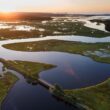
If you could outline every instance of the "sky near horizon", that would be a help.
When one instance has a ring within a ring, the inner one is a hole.
[[[12,11],[21,12],[60,12],[77,13],[110,13],[110,0],[0,0],[0,12],[8,12]]]

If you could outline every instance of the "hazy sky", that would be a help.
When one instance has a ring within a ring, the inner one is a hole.
[[[29,12],[27,11],[32,12],[63,12],[80,13],[90,13],[88,12],[95,13],[110,13],[110,0],[0,0],[0,11],[12,11],[25,12]]]

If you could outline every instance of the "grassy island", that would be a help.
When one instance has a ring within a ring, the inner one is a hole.
[[[110,79],[109,79],[104,82],[95,86],[85,88],[74,90],[65,90],[65,94],[71,98],[71,100],[75,101],[73,100],[76,99],[76,101],[85,106],[87,106],[88,110],[109,110],[110,106]]]
[[[37,81],[38,77],[39,79],[39,74],[42,70],[43,71],[56,67],[54,65],[48,64],[38,63],[34,62],[20,61],[13,61],[1,59],[1,62],[5,64],[4,65],[8,68],[12,69],[19,72],[24,75],[25,78],[29,78],[29,79]]]
[[[53,40],[48,40],[46,41],[32,42],[22,43],[18,43],[3,45],[3,47],[6,47],[4,48],[20,51],[29,51],[33,52],[37,51],[35,52],[40,51],[53,51],[66,52],[75,54],[79,54],[91,57],[92,58],[97,61],[103,62],[106,63],[110,63],[110,57],[104,57],[98,56],[94,54],[89,54],[87,55],[86,52],[90,51],[91,53],[95,51],[99,51],[100,53],[100,49],[102,49],[109,52],[108,53],[109,55],[110,51],[110,43],[99,43],[91,44],[87,43],[71,42],[67,41]],[[106,55],[106,52],[105,53]]]

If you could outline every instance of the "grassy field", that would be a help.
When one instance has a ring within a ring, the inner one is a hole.
[[[15,70],[19,72],[25,76],[25,78],[29,79],[33,81],[37,81],[37,80],[39,77],[39,73],[41,72],[52,68],[56,66],[49,64],[37,63],[33,62],[21,61],[13,61],[5,60],[1,59],[0,61],[3,63],[4,63],[5,66],[11,69]]]
[[[71,97],[71,101],[72,99],[73,96],[75,98],[72,100],[76,99],[76,101],[83,105],[88,107],[89,109],[87,110],[109,110],[110,106],[110,79],[109,79],[104,82],[95,86],[84,88],[76,90],[65,90],[65,93],[66,95]]]
[[[10,89],[13,85],[13,83],[14,85],[17,80],[18,80],[16,76],[15,78],[14,74],[13,76],[12,73],[6,72],[8,73],[5,73],[4,77],[0,78],[0,107],[1,105],[1,104],[4,99],[8,93]]]
[[[78,35],[82,36],[99,37],[103,37],[110,36],[110,33],[109,33],[102,31],[86,27],[85,27],[83,22],[66,22],[62,21],[58,22],[59,21],[52,22],[52,19],[51,21],[47,21],[47,22],[43,24],[42,21],[33,21],[21,22],[23,21],[16,23],[7,23],[8,26],[12,26],[12,28],[8,29],[9,28],[5,29],[6,28],[2,29],[1,27],[0,32],[0,40],[11,39],[30,38],[34,38],[48,36],[52,36],[54,37],[56,35]],[[30,26],[36,28],[34,29],[29,31],[19,30],[13,30],[15,26],[24,26],[22,25],[26,26]]]
[[[85,43],[71,42],[65,41],[53,40],[49,40],[47,41],[32,42],[24,43],[19,43],[11,44],[3,45],[3,47],[14,50],[21,51],[53,51],[66,52],[70,53],[77,54],[85,55],[85,52],[90,51],[96,51],[102,49],[104,49],[110,52],[110,47],[109,49],[110,43],[103,43],[89,44]],[[110,57],[98,57],[100,56],[89,54],[91,55],[86,55],[92,58],[97,61],[108,63],[110,63]]]

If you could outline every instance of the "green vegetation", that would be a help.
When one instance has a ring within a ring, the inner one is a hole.
[[[98,85],[90,87],[80,89],[74,90],[65,90],[65,94],[72,99],[70,100],[72,101],[73,99],[73,102],[75,98],[76,100],[76,101],[84,105],[84,106],[88,106],[89,110],[109,110],[110,106],[110,79],[109,79],[104,82]]]
[[[110,43],[103,43],[89,44],[85,43],[73,42],[64,41],[56,40],[48,40],[46,41],[33,42],[23,43],[18,43],[3,45],[3,47],[14,50],[21,51],[54,51],[65,52],[78,54],[85,55],[85,52],[90,51],[96,51],[100,49],[104,49],[110,51]],[[92,58],[97,61],[108,63],[110,63],[110,57],[98,57],[100,56],[89,54],[91,55],[87,55],[87,56],[91,57]]]
[[[53,93],[55,96],[63,98],[62,97],[64,96],[64,92],[62,88],[58,85],[55,84],[54,86]]]
[[[63,89],[58,85],[54,85],[54,88],[52,93],[53,95],[54,96],[58,99],[62,101],[75,107],[79,109],[80,110],[86,110],[86,108],[79,103],[76,98],[72,95],[67,95]]]
[[[9,39],[25,38],[38,37],[50,36],[59,35],[76,35],[98,37],[103,37],[110,36],[110,33],[108,33],[98,30],[86,27],[85,27],[83,22],[64,22],[64,20],[58,21],[47,20],[46,23],[42,23],[42,21],[30,21],[15,23],[11,23],[8,25],[18,26],[22,25],[31,26],[36,28],[35,30],[25,31],[20,31],[8,29],[0,29],[0,40]],[[74,90],[63,90],[60,86],[56,85],[55,84],[55,89],[52,91],[55,96],[64,101],[76,106],[77,107],[83,107],[88,109],[89,110],[109,110],[110,106],[110,79],[109,79],[104,82],[95,86],[80,89]],[[101,62],[110,63],[110,57],[101,57],[94,54],[88,54],[88,55],[85,53],[89,51],[91,52],[98,51],[101,49],[107,50],[109,54],[110,50],[110,43],[100,43],[92,44],[86,43],[72,42],[56,40],[48,40],[46,41],[33,42],[23,43],[18,43],[3,45],[3,47],[14,50],[21,51],[32,51],[30,52],[39,51],[53,51],[66,52],[75,54],[79,54],[83,55],[88,56],[97,61]],[[52,68],[56,66],[49,64],[38,63],[23,61],[13,61],[1,59],[0,60],[6,67],[17,71],[24,75],[25,78],[29,81],[37,82],[39,77],[39,72],[44,71]],[[10,88],[17,80],[17,78],[11,74],[7,73],[2,78],[0,75],[0,105]]]
[[[64,22],[63,20],[59,22],[60,21],[54,21],[53,23],[53,20],[47,20],[46,23],[42,23],[42,21],[27,21],[23,22],[23,21],[16,23],[7,23],[6,22],[7,26],[12,26],[12,27],[8,29],[9,28],[5,29],[6,28],[2,29],[1,27],[0,32],[0,40],[9,39],[31,38],[41,37],[48,36],[52,36],[54,37],[56,35],[76,35],[97,37],[103,37],[110,36],[110,33],[104,32],[99,30],[86,27],[85,27],[83,22],[77,22],[79,21],[75,22],[70,21],[68,22]],[[35,29],[29,31],[17,30],[13,30],[15,26],[28,26],[35,27]]]
[[[35,30],[31,31],[21,31],[11,30],[11,31],[8,29],[0,29],[0,40],[13,39],[18,39],[25,38],[29,38],[34,37],[32,38],[36,37],[40,37],[41,32],[40,34],[40,32],[36,30],[35,32]]]
[[[5,75],[4,76],[0,78],[0,107],[2,102],[3,101],[10,89],[17,80],[17,76],[16,78],[13,74],[12,76],[12,73],[8,72],[3,74]]]
[[[5,70],[5,67],[11,69],[12,69],[19,72],[24,75],[28,82],[29,80],[29,83],[37,83],[38,77],[40,76],[38,76],[41,71],[47,70],[52,68],[54,67],[56,67],[50,64],[36,63],[32,62],[18,61],[12,61],[1,59],[0,58],[0,63],[1,61],[4,65],[3,69]],[[15,75],[10,74],[10,72],[7,72],[6,74],[5,72],[3,78],[1,75],[0,78],[0,106],[6,96],[9,90],[16,81],[17,81],[17,77],[13,76]]]
[[[50,64],[37,63],[33,62],[21,61],[12,61],[0,59],[2,60],[0,60],[3,64],[4,62],[4,65],[8,68],[13,69],[19,72],[24,75],[27,79],[29,79],[33,81],[37,81],[39,77],[39,73],[42,71],[43,71],[53,68],[54,67],[56,67]]]

